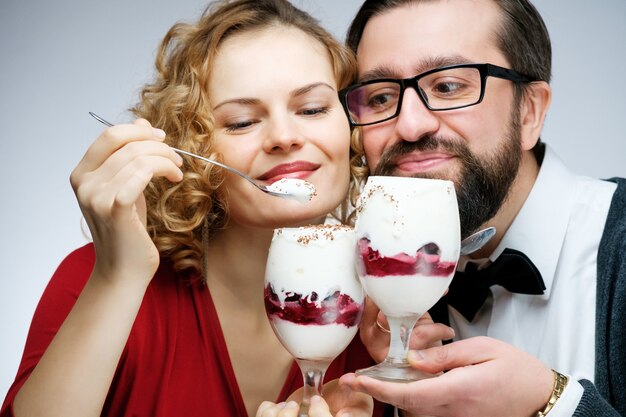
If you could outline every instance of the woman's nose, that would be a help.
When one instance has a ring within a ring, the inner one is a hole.
[[[282,115],[282,116],[273,117],[270,122],[268,131],[264,143],[264,148],[266,152],[287,152],[300,147],[304,141],[304,137],[301,133],[295,120],[289,115]]]

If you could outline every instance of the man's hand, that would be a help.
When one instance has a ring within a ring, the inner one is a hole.
[[[355,390],[366,393],[383,402],[392,404],[415,415],[434,415],[444,417],[530,417],[545,406],[551,394],[553,383],[553,372],[537,359],[505,343],[486,337],[477,337],[419,351],[410,351],[409,360],[415,368],[433,374],[449,371],[439,376],[406,384],[379,381],[368,377],[347,374],[340,378],[340,384],[348,386]]]
[[[387,319],[374,303],[371,299],[367,298],[365,307],[360,326],[359,334],[363,343],[371,357],[378,363],[382,362],[385,358],[389,349],[390,333],[384,329],[389,329]],[[442,345],[442,340],[448,340],[454,338],[454,330],[446,325],[434,322],[427,312],[419,319],[412,332],[410,337],[409,346],[412,349],[424,349],[430,347]]]

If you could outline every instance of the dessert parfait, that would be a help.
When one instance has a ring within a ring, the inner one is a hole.
[[[288,351],[297,359],[318,360],[332,360],[350,343],[357,331],[363,308],[364,295],[355,270],[356,243],[353,228],[342,225],[318,225],[296,228],[275,229],[266,268],[265,291],[265,305],[267,314],[274,330]]]
[[[396,177],[370,177],[357,206],[356,236],[358,243],[358,254],[357,269],[366,292],[387,316],[422,315],[443,295],[453,276],[459,256],[460,228],[454,185],[450,181]]]

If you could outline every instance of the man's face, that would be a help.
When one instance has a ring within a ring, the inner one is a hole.
[[[456,183],[463,236],[471,233],[496,214],[517,174],[521,152],[518,108],[514,101],[514,85],[509,81],[488,77],[483,102],[468,108],[438,112],[428,111],[413,89],[406,89],[402,104],[402,110],[397,118],[381,123],[363,127],[363,141],[365,153],[371,172],[377,175],[392,175],[450,179]],[[497,6],[489,0],[476,0],[465,2],[433,1],[399,7],[372,18],[366,26],[357,53],[361,81],[379,78],[408,78],[434,68],[457,63],[488,63],[510,67],[496,46],[494,36],[499,21]]]

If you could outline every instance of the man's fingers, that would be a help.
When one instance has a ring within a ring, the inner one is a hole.
[[[440,345],[442,340],[448,340],[453,338],[455,334],[454,330],[452,328],[440,323],[426,323],[422,324],[418,323],[413,329],[410,341],[410,349],[422,349],[427,347]]]
[[[409,352],[408,361],[416,368],[432,374],[434,374],[455,368],[478,364],[495,358],[497,352],[500,348],[501,343],[492,339],[484,337],[476,337],[455,342],[445,345]]]
[[[446,404],[450,393],[450,386],[445,375],[425,379],[408,383],[399,383],[382,381],[365,376],[355,376],[351,374],[344,379],[342,376],[341,382],[346,384],[356,391],[363,392],[382,402],[393,405],[399,408],[427,415],[435,410],[439,407]]]

